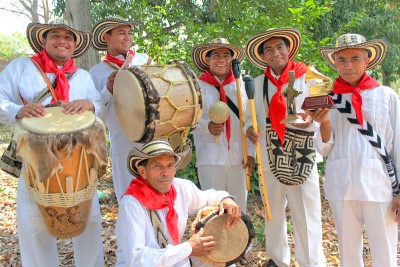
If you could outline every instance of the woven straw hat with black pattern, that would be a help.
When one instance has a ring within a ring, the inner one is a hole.
[[[221,48],[225,48],[230,49],[233,53],[232,59],[238,59],[242,60],[244,56],[244,49],[240,47],[233,45],[231,45],[227,39],[223,38],[215,38],[217,39],[213,39],[210,43],[195,46],[192,51],[192,59],[194,64],[200,71],[204,72],[209,69],[209,65],[206,61],[206,56],[209,51]]]
[[[268,65],[262,58],[259,47],[266,41],[271,38],[280,38],[278,37],[286,38],[289,42],[289,56],[288,56],[290,60],[294,58],[300,48],[301,38],[300,32],[296,29],[292,28],[274,28],[258,34],[250,38],[246,46],[246,52],[247,56],[252,64],[260,68],[264,69],[268,67]]]
[[[332,68],[336,69],[334,62],[334,54],[341,50],[352,48],[358,48],[367,50],[370,61],[365,70],[371,69],[382,62],[386,56],[387,50],[387,44],[385,40],[378,39],[367,41],[365,37],[358,34],[348,33],[338,37],[336,43],[336,47],[330,48],[324,47],[319,50],[324,59]]]
[[[173,155],[175,158],[175,166],[177,167],[186,154],[189,150],[189,147],[185,148],[185,150],[179,153],[175,152],[167,141],[163,140],[153,140],[143,145],[141,149],[133,148],[128,155],[128,169],[131,174],[135,176],[139,175],[137,168],[142,161],[164,155]]]
[[[92,45],[98,50],[103,51],[107,50],[107,44],[104,37],[104,34],[109,31],[117,27],[124,26],[130,26],[131,28],[144,23],[141,21],[135,21],[131,22],[122,18],[117,16],[113,16],[102,20],[100,21],[93,27],[92,32],[93,39],[92,40]]]
[[[44,48],[43,37],[46,32],[53,29],[61,28],[72,32],[76,39],[75,43],[76,47],[72,56],[73,59],[80,56],[86,51],[90,44],[91,34],[86,32],[80,31],[74,29],[69,21],[59,18],[51,20],[48,24],[34,23],[30,23],[27,27],[26,33],[28,41],[31,47],[35,53],[39,53]]]

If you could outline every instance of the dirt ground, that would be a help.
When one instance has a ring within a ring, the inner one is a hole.
[[[19,252],[16,219],[16,188],[18,180],[6,174],[0,169],[0,267],[17,267],[22,266]],[[112,179],[109,165],[107,173],[99,182],[98,188],[98,192],[100,199],[103,229],[102,233],[105,258],[105,266],[114,266],[116,261],[115,250],[116,252],[116,239],[114,233],[114,228],[118,214],[118,206],[112,188]],[[255,227],[257,236],[252,245],[252,249],[247,258],[248,262],[237,266],[261,266],[268,258],[268,254],[265,250],[263,243],[265,238],[263,227],[264,216],[263,207],[259,195],[249,194],[248,212]],[[337,242],[337,238],[331,211],[327,202],[324,197],[323,191],[321,185],[322,211],[323,235],[323,245],[324,251],[327,261],[327,266],[334,267],[340,266]],[[71,239],[60,239],[58,242],[60,265],[67,267],[74,266],[74,259]],[[294,258],[294,249],[293,234],[289,210],[287,214],[288,224],[288,232],[292,255],[292,266],[298,266]],[[1,154],[9,141],[10,135],[8,131],[4,126],[0,125],[0,148]],[[365,266],[372,266],[369,247],[365,235],[364,242],[364,246]]]

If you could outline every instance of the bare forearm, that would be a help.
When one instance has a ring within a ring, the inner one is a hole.
[[[330,140],[331,136],[331,125],[329,120],[328,122],[322,123],[320,125],[320,131],[321,137],[323,142],[326,143]]]

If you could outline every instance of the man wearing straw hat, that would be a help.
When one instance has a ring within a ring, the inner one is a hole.
[[[321,206],[318,173],[315,159],[316,155],[312,143],[314,127],[310,117],[301,112],[301,105],[309,92],[305,77],[307,67],[304,63],[292,61],[300,46],[301,39],[299,31],[289,28],[272,29],[249,38],[246,48],[247,55],[252,64],[260,68],[265,69],[265,73],[255,78],[255,106],[260,133],[255,133],[251,121],[250,112],[246,111],[246,135],[254,144],[260,142],[263,164],[266,168],[264,172],[272,220],[265,222],[266,244],[266,250],[271,259],[263,265],[264,267],[279,266],[290,266],[290,251],[287,238],[286,206],[289,206],[294,230],[295,256],[300,267],[325,266],[325,259],[322,246]],[[286,117],[287,111],[286,100],[283,95],[289,85],[289,71],[295,71],[294,88],[304,92],[294,99],[294,104],[302,119],[297,123],[281,123]]]
[[[73,59],[82,55],[90,44],[90,34],[73,29],[67,22],[61,19],[55,19],[48,24],[30,23],[27,28],[27,36],[29,44],[37,54],[31,58],[21,58],[13,60],[0,75],[0,121],[9,124],[15,124],[17,120],[27,117],[40,117],[46,115],[44,105],[51,104],[56,101],[48,92],[46,83],[39,70],[39,66],[51,82],[56,84],[54,88],[56,99],[62,102],[66,113],[78,113],[88,110],[95,111],[98,115],[102,107],[101,99],[88,72],[75,67]],[[23,178],[21,177],[18,184],[17,211],[18,234],[21,257],[23,266],[59,266],[56,238],[51,236],[47,231],[36,202],[29,196],[27,187]],[[75,265],[83,267],[94,266],[99,267],[104,265],[101,232],[101,221],[100,210],[97,195],[93,199],[91,211],[85,231],[80,235],[73,238]],[[35,98],[41,94],[42,103],[34,103]]]
[[[205,111],[196,129],[192,131],[194,139],[196,155],[196,163],[200,185],[203,190],[209,189],[224,190],[234,195],[242,211],[246,214],[247,195],[245,171],[242,165],[243,157],[240,123],[238,111],[238,104],[237,89],[234,76],[231,68],[233,59],[242,59],[244,55],[244,50],[237,46],[229,44],[228,40],[224,38],[218,38],[213,40],[208,44],[199,45],[194,47],[192,53],[192,58],[195,65],[202,73],[199,77],[199,81],[203,96]],[[229,106],[229,116],[225,123],[216,123],[211,120],[208,111],[213,104],[221,100]],[[242,110],[245,110],[247,99],[243,83],[241,81],[241,96]],[[214,136],[219,136],[218,143],[214,142]],[[253,165],[254,169],[254,161],[247,163]]]
[[[325,180],[325,196],[328,200],[333,213],[338,236],[341,267],[363,267],[363,230],[365,225],[372,256],[372,266],[397,267],[398,220],[400,220],[399,173],[395,168],[400,166],[400,139],[399,135],[400,127],[400,104],[398,96],[391,88],[381,85],[365,72],[380,64],[386,55],[387,46],[386,41],[377,39],[369,41],[359,34],[345,34],[337,38],[335,48],[321,48],[321,53],[326,62],[339,72],[339,77],[335,80],[332,96],[337,108],[330,111],[326,109],[318,109],[314,112],[309,112],[315,121],[320,122],[320,128],[316,135],[316,146],[323,156],[327,156]]]
[[[120,201],[119,211],[116,229],[117,245],[121,248],[122,254],[118,255],[116,265],[129,267],[144,266],[190,266],[189,256],[200,256],[205,255],[214,249],[217,244],[212,236],[204,236],[202,229],[185,242],[181,242],[186,228],[188,215],[192,215],[205,206],[219,206],[219,212],[221,216],[225,208],[228,214],[226,223],[228,227],[233,226],[240,221],[241,215],[240,208],[229,196],[227,192],[211,190],[203,191],[199,190],[193,182],[175,177],[176,167],[187,152],[175,153],[168,142],[161,140],[155,140],[143,145],[141,149],[133,148],[128,157],[128,170],[137,178],[132,180],[129,186]]]
[[[93,46],[98,50],[107,52],[104,60],[89,70],[97,89],[100,93],[105,107],[105,120],[109,131],[110,143],[110,154],[112,165],[112,169],[113,183],[118,203],[133,177],[128,171],[125,164],[128,153],[134,147],[139,147],[139,144],[129,140],[124,133],[119,124],[115,109],[113,98],[113,86],[115,75],[129,55],[134,56],[126,67],[148,64],[152,62],[148,55],[142,53],[138,53],[131,49],[132,43],[132,31],[134,27],[142,23],[141,21],[128,21],[118,17],[110,17],[98,22],[93,28],[92,33],[93,37],[92,42]]]

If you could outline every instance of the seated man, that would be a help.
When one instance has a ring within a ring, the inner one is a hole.
[[[219,215],[223,215],[224,209],[228,212],[226,227],[231,227],[240,221],[241,213],[239,206],[232,200],[227,192],[213,190],[201,191],[191,181],[178,178],[174,178],[177,166],[185,153],[175,153],[167,141],[157,140],[144,144],[141,150],[133,148],[128,156],[128,167],[130,172],[138,178],[132,180],[120,202],[118,218],[116,228],[117,245],[121,250],[122,255],[117,255],[117,266],[190,266],[189,256],[203,256],[208,254],[218,245],[215,241],[213,236],[204,236],[202,229],[186,242],[181,243],[187,224],[188,215],[196,214],[198,210],[206,206],[219,206]]]

